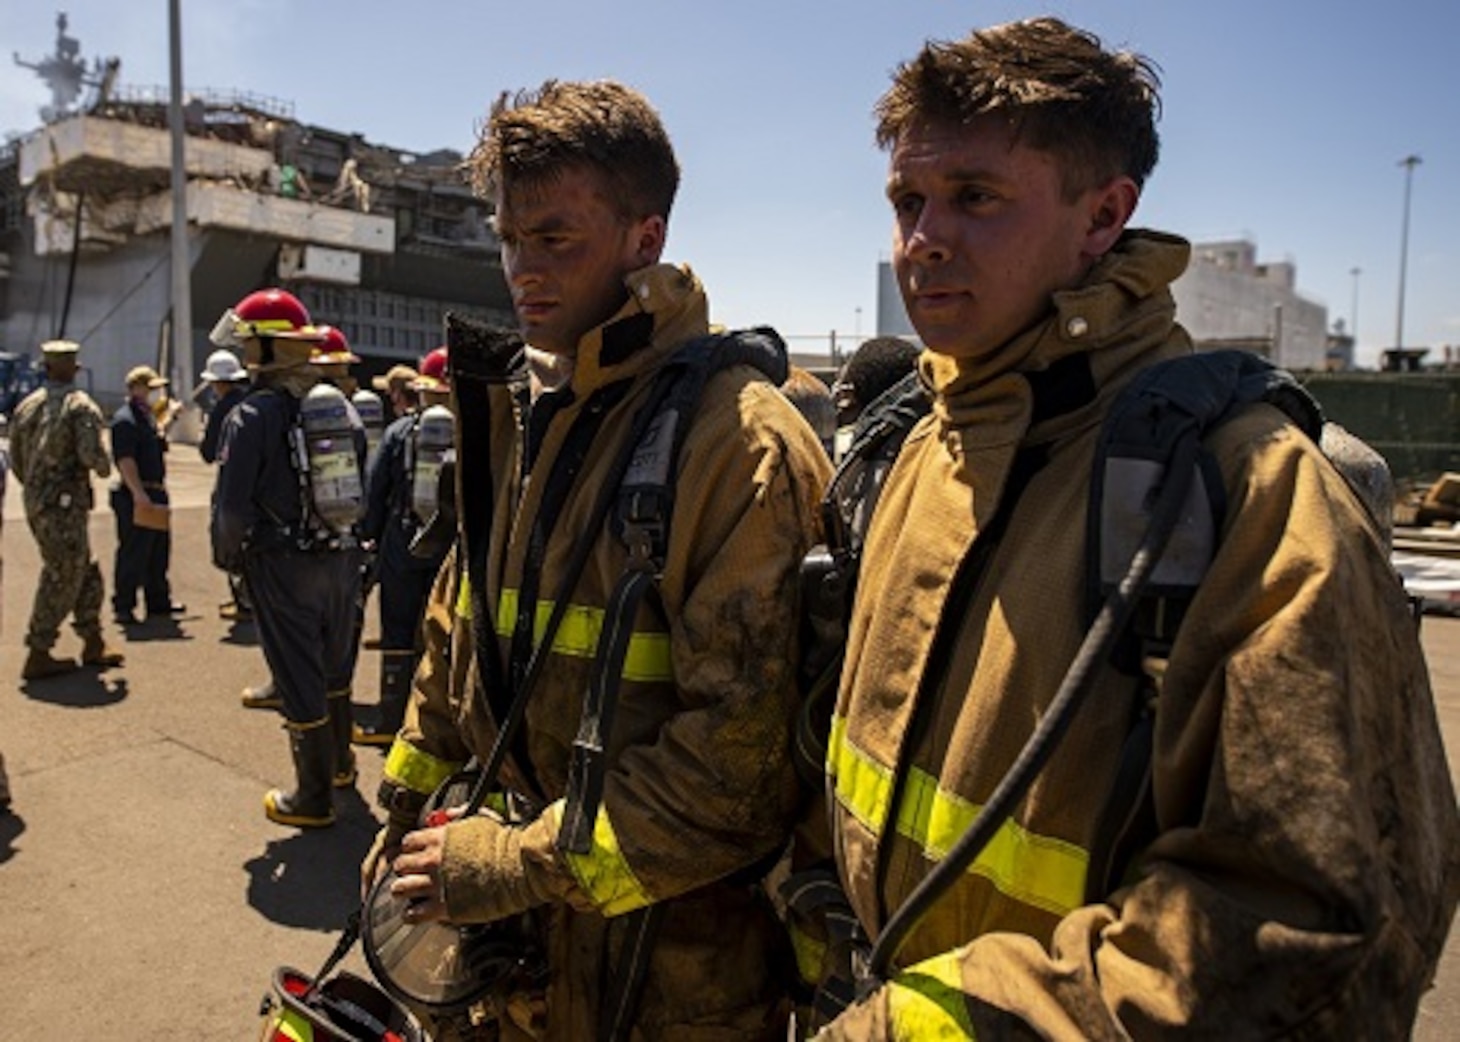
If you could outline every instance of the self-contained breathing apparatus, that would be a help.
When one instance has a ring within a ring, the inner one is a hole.
[[[704,386],[715,372],[734,364],[752,364],[777,383],[785,379],[786,348],[772,330],[706,336],[681,348],[659,370],[576,544],[551,602],[554,606],[534,645],[486,761],[446,783],[426,807],[427,820],[444,823],[441,806],[462,806],[461,816],[476,814],[489,799],[502,799],[497,773],[521,726],[530,699],[580,577],[607,524],[628,550],[626,568],[609,599],[606,616],[632,619],[641,603],[657,601],[672,511],[675,464]],[[519,980],[545,971],[546,962],[532,940],[540,929],[529,915],[481,927],[405,923],[399,902],[389,895],[389,874],[371,890],[363,914],[367,958],[378,981],[393,995],[450,1013],[472,1005],[510,974]],[[491,429],[487,384],[504,382],[502,356],[517,348],[516,372],[521,376],[520,339],[449,315],[447,326],[461,424],[457,488],[472,487],[472,495],[461,503],[461,559],[467,574],[475,650],[483,685],[505,682],[486,597],[485,548],[491,514],[489,483],[470,480],[490,463],[485,433]],[[559,849],[582,852],[590,842],[608,768],[605,752],[611,733],[628,642],[605,638],[598,648],[570,766]],[[601,1012],[598,1036],[610,1042],[625,1038],[634,1018],[662,908],[652,905],[629,914],[629,934],[623,950],[633,955],[615,968],[607,993],[615,997]],[[529,820],[537,810],[507,805],[513,820]],[[382,795],[393,807],[402,793],[383,789]],[[603,633],[628,633],[632,627],[605,625]],[[414,959],[415,951],[438,953],[436,958]]]
[[[440,501],[441,471],[444,460],[454,447],[455,417],[449,408],[440,404],[427,407],[418,414],[405,447],[405,466],[409,491],[409,507],[414,533],[424,527],[437,512]]]
[[[384,405],[379,395],[373,391],[366,388],[360,388],[355,391],[350,400],[364,428],[367,446],[367,471],[374,458],[385,429],[385,418]]]
[[[1258,401],[1278,407],[1326,453],[1384,534],[1392,484],[1382,458],[1353,436],[1324,420],[1318,404],[1290,375],[1257,356],[1236,350],[1182,356],[1146,368],[1122,390],[1107,415],[1096,448],[1087,518],[1086,636],[1047,710],[1016,759],[968,829],[889,918],[872,945],[863,937],[844,894],[827,895],[835,876],[824,868],[792,878],[781,890],[794,911],[825,916],[829,938],[851,961],[829,972],[812,1004],[817,1024],[830,1020],[853,1000],[868,996],[890,977],[901,944],[957,878],[966,872],[1011,814],[1053,753],[1101,671],[1119,669],[1143,687],[1142,708],[1124,743],[1116,785],[1108,796],[1087,878],[1087,898],[1094,902],[1113,890],[1155,836],[1150,774],[1160,677],[1185,612],[1214,556],[1220,528],[1220,477],[1202,445],[1207,435],[1239,410]],[[798,733],[798,753],[806,764],[825,764],[826,704]],[[833,568],[830,590],[849,607],[852,593]],[[837,632],[823,625],[822,637]]]
[[[300,484],[301,527],[294,539],[301,549],[338,548],[353,545],[353,528],[363,514],[364,494],[356,437],[358,422],[351,405],[339,388],[322,382],[311,388],[298,404],[297,416],[289,431],[291,460]]]

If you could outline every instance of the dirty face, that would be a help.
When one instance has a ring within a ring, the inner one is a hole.
[[[894,211],[893,265],[910,319],[926,346],[944,354],[967,359],[984,359],[1048,312],[1053,294],[1078,283],[1095,259],[1111,246],[1119,234],[1102,235],[1115,213],[1102,213],[1108,185],[1083,191],[1072,199],[1066,197],[1059,158],[1019,143],[1005,120],[989,115],[966,124],[924,124],[905,131],[892,150],[887,195]]]
[[[627,218],[607,200],[603,178],[591,169],[569,167],[544,184],[499,188],[495,194],[497,231],[501,244],[503,267],[523,335],[532,346],[560,356],[573,356],[583,335],[613,316],[627,298],[626,275],[657,260],[663,247],[665,224],[663,217]]]

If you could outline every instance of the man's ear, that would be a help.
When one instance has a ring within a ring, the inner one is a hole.
[[[653,215],[635,221],[631,228],[628,245],[635,269],[658,262],[663,252],[667,235],[667,220],[661,215]]]
[[[1087,194],[1087,210],[1089,221],[1082,253],[1092,261],[1100,258],[1112,248],[1121,236],[1139,201],[1140,189],[1131,178],[1125,175],[1118,175],[1105,184],[1092,189]]]

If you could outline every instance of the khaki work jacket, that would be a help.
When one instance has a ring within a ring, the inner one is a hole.
[[[569,761],[612,589],[625,570],[626,548],[608,525],[589,533],[594,546],[526,710],[524,736],[503,767],[507,785],[545,807],[524,840],[523,867],[537,890],[555,893],[546,940],[552,975],[547,994],[547,1037],[589,1039],[621,953],[625,914],[654,903],[665,905],[633,1036],[644,1040],[783,1036],[788,985],[787,943],[757,879],[787,840],[799,797],[788,749],[796,710],[797,578],[800,560],[817,539],[816,505],[831,466],[813,432],[773,385],[747,366],[722,371],[708,383],[679,458],[667,555],[661,583],[663,612],[644,607],[633,621],[617,716],[608,740],[608,773],[590,852],[563,856],[554,846],[564,806]],[[660,264],[630,277],[631,298],[615,318],[582,340],[566,387],[539,395],[529,414],[505,386],[495,409],[492,488],[495,510],[485,579],[504,677],[525,666],[524,632],[540,643],[566,567],[660,363],[678,346],[708,330],[705,296],[689,270]],[[471,603],[454,560],[441,572],[426,615],[426,651],[404,728],[388,759],[386,776],[424,792],[472,753],[485,760],[512,696],[509,689],[478,693],[470,632]],[[563,477],[577,452],[576,479]]]
[[[907,939],[892,981],[830,1025],[824,1038],[1036,1037],[1073,1040],[1169,1037],[1405,1038],[1421,993],[1429,984],[1456,905],[1460,843],[1455,800],[1415,624],[1382,542],[1357,498],[1317,448],[1275,408],[1256,404],[1208,437],[1225,495],[1216,555],[1173,646],[1156,710],[1153,768],[1156,839],[1138,857],[1126,885],[1090,904],[1084,895],[1097,828],[1136,706],[1137,680],[1106,668],[1052,760],[986,850]],[[1191,349],[1166,285],[1183,270],[1189,247],[1175,238],[1131,231],[1079,288],[1056,296],[1053,314],[982,365],[926,354],[923,371],[936,392],[934,412],[910,434],[877,508],[869,535],[829,754],[834,840],[841,875],[859,919],[872,937],[969,826],[1048,707],[1085,633],[1086,510],[1097,431],[1113,396],[1141,367]],[[1006,525],[967,595],[948,600],[955,575],[1003,511]],[[1033,472],[1015,500],[1010,473]],[[1047,394],[1053,366],[1065,368],[1057,394]]]

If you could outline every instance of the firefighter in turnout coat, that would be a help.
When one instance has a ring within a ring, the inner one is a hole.
[[[1408,1038],[1420,996],[1430,983],[1460,894],[1460,823],[1416,628],[1375,520],[1315,443],[1272,404],[1244,406],[1205,437],[1217,521],[1214,554],[1170,646],[1124,664],[1104,662],[1061,744],[981,853],[909,933],[879,986],[822,1032],[822,1039],[1273,1037]],[[1150,66],[1052,18],[996,27],[927,49],[900,69],[879,106],[879,140],[890,149],[895,265],[911,319],[928,349],[920,362],[934,408],[906,440],[871,523],[828,756],[836,856],[851,907],[873,941],[965,831],[1046,713],[1086,632],[1087,509],[1100,424],[1118,390],[1155,362],[1192,352],[1168,288],[1188,262],[1185,241],[1125,227],[1156,154]],[[1135,804],[1128,860],[1113,860],[1104,812],[1142,703],[1155,707],[1147,798]]]
[[[544,1019],[532,1026],[546,1038],[784,1038],[790,979],[788,945],[759,880],[787,840],[799,799],[789,748],[795,710],[797,572],[816,536],[815,505],[830,468],[816,437],[769,379],[743,364],[719,371],[705,388],[678,461],[658,610],[645,606],[632,618],[612,618],[608,597],[628,565],[628,552],[611,524],[592,521],[658,370],[678,347],[708,332],[707,296],[689,269],[658,263],[678,168],[657,116],[640,95],[616,84],[553,83],[498,105],[473,160],[495,199],[506,272],[532,359],[529,398],[516,396],[505,358],[493,392],[490,491],[463,475],[461,513],[489,493],[494,504],[483,590],[470,590],[454,557],[442,568],[426,612],[424,654],[403,729],[387,757],[384,790],[392,819],[364,868],[370,878],[381,851],[394,856],[397,896],[422,899],[412,915],[463,923],[498,921],[538,908],[548,965]],[[560,597],[567,599],[501,779],[540,813],[510,827],[484,815],[406,834],[424,795],[471,756],[486,758],[535,650],[539,627]],[[602,794],[584,850],[565,849],[559,840],[573,800],[568,772],[599,645],[620,627],[630,627],[621,677],[617,716],[606,740]],[[480,603],[490,614],[492,679],[480,676],[468,618]],[[657,941],[625,946],[648,910],[657,908]],[[451,347],[460,430],[471,422],[462,398],[467,377]],[[577,582],[560,590],[573,549],[592,547]],[[459,454],[477,444],[463,433]],[[472,465],[458,454],[459,476]]]

